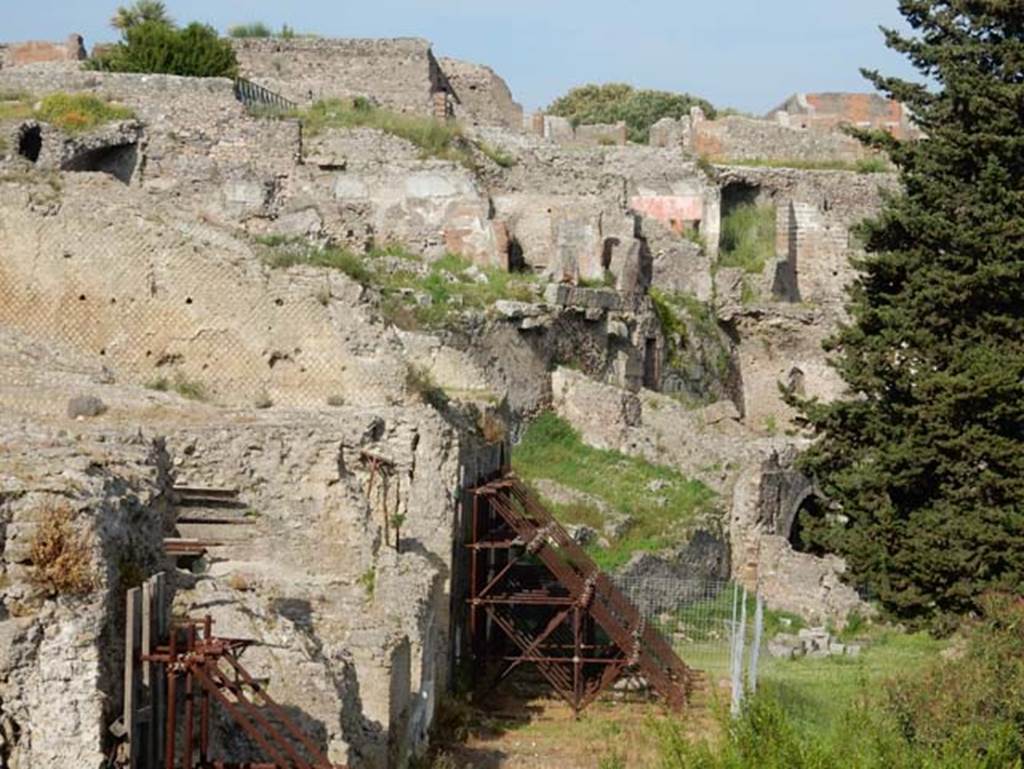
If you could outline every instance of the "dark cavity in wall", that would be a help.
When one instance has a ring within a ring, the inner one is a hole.
[[[126,184],[130,182],[136,168],[138,160],[138,147],[136,143],[102,147],[85,151],[76,155],[62,163],[61,169],[65,171],[78,172],[99,172],[106,173]]]
[[[528,268],[526,263],[522,246],[516,238],[510,238],[507,252],[508,264],[508,271],[511,273],[522,272],[526,272]]]
[[[19,132],[18,143],[18,151],[19,155],[34,163],[38,160],[42,149],[42,136],[40,126],[36,124],[29,124],[22,127]]]
[[[743,182],[733,182],[728,184],[722,189],[721,210],[723,217],[740,206],[745,205],[756,205],[760,202],[761,190],[760,186]]]

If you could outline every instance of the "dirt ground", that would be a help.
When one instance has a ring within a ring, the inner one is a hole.
[[[560,700],[527,696],[520,692],[505,692],[460,714],[462,725],[456,732],[461,740],[450,740],[438,748],[443,760],[436,760],[432,766],[456,769],[644,769],[658,765],[658,731],[678,725],[691,735],[709,734],[715,730],[714,708],[705,690],[696,693],[689,709],[682,713],[675,713],[656,702],[626,702],[609,699],[598,701],[576,718],[568,705]]]

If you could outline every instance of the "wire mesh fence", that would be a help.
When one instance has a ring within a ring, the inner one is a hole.
[[[678,580],[666,578],[629,577],[617,579],[616,583],[646,618],[648,624],[658,628],[686,664],[703,673],[709,686],[729,697],[734,712],[738,710],[744,696],[756,688],[764,631],[764,606],[761,597],[736,583],[722,580]]]

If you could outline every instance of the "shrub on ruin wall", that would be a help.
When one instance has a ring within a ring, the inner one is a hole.
[[[34,114],[38,120],[49,123],[65,131],[74,132],[89,130],[105,123],[133,118],[135,114],[126,107],[110,103],[94,95],[82,93],[78,94],[54,93],[43,98]]]
[[[67,503],[47,506],[41,510],[35,534],[30,545],[30,557],[32,564],[31,578],[34,583],[46,590],[49,595],[65,595],[78,596],[87,595],[95,589],[97,581],[92,565],[91,550],[87,537],[74,528],[74,513]]]
[[[90,61],[91,68],[107,71],[166,74],[195,77],[236,77],[238,73],[238,62],[230,42],[221,39],[213,28],[199,23],[192,23],[181,29],[165,23],[147,22],[130,27],[124,31],[123,40]]]
[[[663,118],[679,118],[688,115],[692,107],[700,107],[710,119],[716,116],[716,109],[706,100],[686,94],[640,89],[624,84],[606,84],[578,86],[551,104],[547,110],[548,114],[568,118],[574,125],[626,123],[630,141],[644,143],[648,141],[650,127]]]

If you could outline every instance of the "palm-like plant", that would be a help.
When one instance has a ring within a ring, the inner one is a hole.
[[[137,0],[133,4],[126,6],[119,6],[111,21],[111,26],[123,32],[130,28],[143,23],[152,22],[169,25],[173,22],[167,11],[165,4],[160,0]]]

